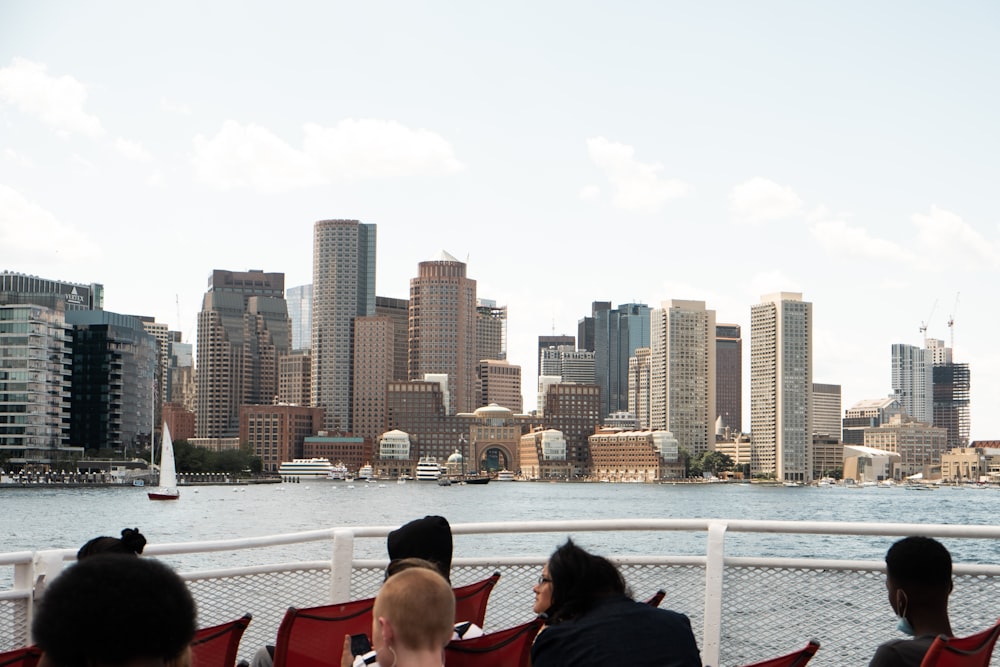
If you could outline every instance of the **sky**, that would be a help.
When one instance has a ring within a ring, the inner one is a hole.
[[[669,299],[702,300],[723,321],[744,326],[744,428],[749,428],[749,308],[773,291],[801,292],[814,312],[814,381],[841,385],[843,407],[891,394],[890,351],[892,343],[922,344],[924,334],[953,343],[955,360],[971,364],[973,439],[1000,439],[1000,318],[995,290],[1000,274],[1000,85],[1000,5],[990,2],[734,2],[252,2],[74,2],[7,0],[0,2],[0,269],[104,286],[107,311],[154,316],[194,342],[196,318],[212,269],[284,271],[287,287],[311,283],[312,225],[319,219],[348,218],[378,225],[376,294],[405,299],[419,263],[446,251],[466,262],[480,296],[508,307],[508,359],[522,366],[525,408],[534,407],[537,336],[574,333],[594,301],[658,305]]]

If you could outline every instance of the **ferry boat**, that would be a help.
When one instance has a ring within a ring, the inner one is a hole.
[[[374,473],[373,466],[367,463],[358,470],[357,479],[369,481],[374,478]]]
[[[497,472],[497,481],[505,482],[510,481],[514,481],[514,474],[511,470],[504,469]]]
[[[327,479],[337,481],[345,481],[348,476],[348,468],[342,462],[338,462],[330,471],[327,475]]]
[[[438,481],[441,476],[441,469],[435,457],[427,456],[419,459],[416,471],[416,481]]]
[[[290,462],[282,462],[279,467],[279,475],[284,476],[326,479],[334,468],[333,464],[326,458],[310,458],[308,459],[295,459]]]

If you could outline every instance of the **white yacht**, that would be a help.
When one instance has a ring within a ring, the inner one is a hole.
[[[419,460],[416,471],[416,481],[437,481],[441,475],[440,467],[435,458],[430,456],[419,458]]]
[[[278,473],[282,476],[287,476],[311,478],[326,479],[334,468],[328,458],[310,458],[308,459],[295,459],[290,462],[282,462],[279,467]]]
[[[338,481],[343,481],[347,479],[348,475],[348,468],[341,462],[339,462],[333,466],[327,475],[327,479]]]
[[[357,476],[358,479],[367,480],[373,479],[374,475],[373,466],[367,463],[359,469]]]
[[[497,481],[514,481],[514,473],[509,470],[504,469],[497,472]]]

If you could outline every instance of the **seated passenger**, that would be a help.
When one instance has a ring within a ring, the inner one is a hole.
[[[450,582],[450,572],[453,550],[453,543],[450,525],[444,517],[431,515],[411,521],[390,533],[387,538],[387,550],[390,561],[407,558],[419,558],[434,563],[444,578]]]
[[[953,587],[951,556],[943,544],[931,538],[914,536],[901,539],[892,545],[886,555],[886,581],[889,603],[898,618],[897,629],[914,638],[891,640],[880,645],[868,667],[918,667],[934,639],[939,635],[953,636],[948,614],[948,599]]]
[[[196,631],[196,605],[185,584],[175,572],[159,561],[118,554],[103,554],[83,560],[67,569],[50,583],[38,606],[32,626],[33,639],[44,652],[38,667],[189,667],[191,662],[189,645]]]
[[[121,538],[106,536],[97,537],[90,540],[80,548],[77,554],[78,560],[99,554],[115,553],[119,554],[136,555],[141,554],[147,542],[145,537],[140,533],[138,528],[126,528],[121,531]]]
[[[414,567],[393,575],[384,583],[375,600],[373,614],[372,641],[379,665],[383,667],[441,667],[443,660],[443,649],[452,638],[455,609],[455,597],[449,584],[439,573],[424,568]],[[349,637],[345,637],[345,644],[349,644]]]
[[[615,664],[625,664],[631,667],[701,667],[700,655],[688,618],[682,614],[634,601],[628,596],[625,583],[617,568],[607,559],[592,555],[568,540],[551,555],[534,589],[535,597],[534,612],[547,614],[547,625],[538,635],[531,649],[532,667],[590,666],[599,667]]]

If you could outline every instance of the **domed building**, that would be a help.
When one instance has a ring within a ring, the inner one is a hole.
[[[446,459],[446,468],[448,476],[459,476],[464,474],[463,466],[464,462],[464,457],[457,449]]]
[[[519,443],[522,432],[522,420],[516,418],[512,410],[494,403],[475,410],[470,421],[469,432],[470,440],[469,444],[471,455],[466,467],[467,472],[476,472],[482,470],[493,472],[503,469],[515,471],[519,469]]]

